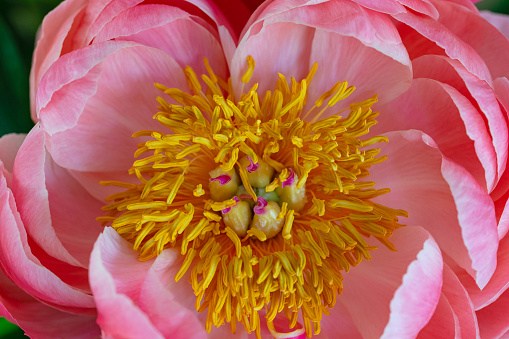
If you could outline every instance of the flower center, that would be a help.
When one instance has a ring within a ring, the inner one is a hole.
[[[205,59],[208,74],[200,78],[207,86],[204,90],[194,71],[188,66],[185,71],[191,93],[155,84],[178,104],[170,104],[158,96],[159,111],[154,117],[161,123],[163,131],[139,131],[132,136],[152,138],[140,145],[134,156],[150,155],[135,161],[129,172],[137,177],[141,183],[101,182],[127,189],[106,198],[111,203],[102,209],[110,214],[97,219],[110,225],[138,251],[140,260],[148,260],[168,248],[179,248],[184,263],[174,279],[179,280],[186,274],[197,297],[195,307],[200,312],[207,311],[206,329],[229,322],[233,334],[239,321],[248,333],[254,332],[260,338],[260,316],[264,316],[270,330],[275,332],[273,322],[279,313],[288,318],[291,328],[295,328],[300,313],[307,336],[319,333],[322,314],[328,314],[342,290],[342,272],[370,257],[369,251],[377,249],[364,240],[372,236],[390,249],[395,250],[388,238],[399,225],[397,216],[407,216],[406,211],[391,209],[371,200],[391,190],[373,188],[374,182],[360,179],[368,177],[370,167],[385,160],[385,156],[378,157],[380,150],[369,146],[389,140],[381,135],[362,139],[376,122],[377,113],[371,110],[377,96],[351,105],[337,114],[320,119],[328,109],[334,107],[355,90],[345,82],[339,82],[317,99],[313,107],[305,112],[308,88],[318,66],[314,64],[307,77],[299,82],[292,77],[290,83],[281,73],[273,91],[267,91],[262,98],[257,94],[257,84],[236,99],[230,82],[216,76]],[[248,56],[248,69],[241,81],[247,85],[254,70],[254,60]],[[345,117],[337,115],[348,111]]]

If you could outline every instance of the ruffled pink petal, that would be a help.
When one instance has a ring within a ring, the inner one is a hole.
[[[430,79],[415,79],[410,89],[401,96],[384,106],[377,106],[381,113],[376,130],[377,134],[393,130],[417,129],[431,136],[443,154],[469,171],[484,188],[488,182],[491,189],[495,184],[497,179],[496,156],[490,135],[487,130],[483,118],[472,104],[453,87]]]
[[[30,78],[30,95],[32,119],[38,122],[38,115],[36,111],[36,93],[41,79],[50,66],[54,62],[60,57],[65,39],[72,28],[78,22],[86,6],[86,0],[69,0],[62,3],[45,17],[39,31],[33,56]]]
[[[459,321],[458,317],[454,313],[449,302],[445,296],[442,293],[435,310],[431,318],[424,328],[419,333],[417,337],[419,339],[448,339],[453,338],[457,339],[461,338],[460,334]]]
[[[499,220],[499,225],[498,229],[499,233],[499,238],[501,239],[506,235],[509,230],[509,209],[507,207],[509,196],[509,172],[506,168],[493,192],[491,192],[491,196],[495,202],[497,216],[497,220]],[[507,121],[509,121],[509,82],[508,78],[504,77],[495,79],[495,92],[500,103],[503,108]]]
[[[443,280],[442,293],[447,299],[454,313],[457,318],[460,329],[461,338],[467,339],[468,338],[479,338],[479,330],[474,308],[472,302],[468,293],[452,270],[446,265],[444,265]]]
[[[430,319],[439,300],[442,281],[443,264],[439,248],[428,232],[419,227],[408,226],[396,231],[391,239],[398,251],[394,253],[382,246],[372,253],[373,259],[360,264],[344,274],[343,293],[338,299],[347,309],[363,338],[408,338],[415,337]],[[335,322],[332,312],[326,321]]]
[[[509,293],[506,291],[493,303],[486,307],[476,312],[479,325],[480,333],[481,338],[486,339],[505,338],[509,329],[509,317],[506,316],[509,314]]]
[[[172,6],[176,6],[192,15],[197,16],[205,20],[210,21],[216,25],[218,31],[222,31],[221,37],[229,41],[237,41],[238,35],[240,31],[242,23],[246,21],[248,14],[244,5],[237,0],[229,0],[229,8],[225,12],[229,18],[227,19],[222,12],[213,1],[205,0],[181,0],[170,2]],[[114,0],[104,7],[93,23],[87,34],[86,40],[87,44],[91,42],[102,29],[111,21],[121,13],[137,5],[143,1],[140,0]],[[234,15],[231,9],[235,8],[235,19],[228,21]],[[216,3],[222,3],[222,0],[217,0]],[[229,23],[234,23],[235,29]]]
[[[125,42],[110,42],[93,46],[69,53],[59,58],[46,73],[38,87],[36,102],[38,115],[41,120],[41,125],[47,133],[52,134],[72,127],[76,124],[85,103],[97,90],[96,82],[102,71],[100,65],[109,55],[123,48],[131,47],[136,44]]]
[[[419,334],[419,338],[479,338],[479,331],[475,312],[471,301],[467,292],[451,269],[446,265],[444,265],[442,295],[436,310],[429,322]]]
[[[458,61],[436,56],[424,56],[414,61],[414,76],[418,77],[431,78],[446,83],[459,90],[460,93],[471,100],[474,105],[478,105],[487,122],[489,130],[496,153],[497,177],[499,179],[505,169],[508,153],[508,132],[507,123],[493,90],[486,82],[481,80],[466,70]],[[478,154],[485,167],[489,161],[490,157]],[[488,188],[491,192],[494,186],[488,181]]]
[[[498,246],[498,237],[493,202],[490,197],[467,171],[441,154],[433,140],[428,136],[417,131],[388,132],[389,143],[381,146],[381,153],[388,156],[387,160],[371,169],[370,179],[376,182],[379,188],[387,187],[391,189],[391,193],[379,197],[378,201],[384,205],[406,210],[410,216],[404,223],[412,225],[421,225],[431,233],[443,252],[449,256],[472,275],[481,288],[485,286],[496,268],[496,254]]]
[[[156,100],[157,96],[161,96],[172,103],[172,99],[153,86],[155,82],[171,87],[188,88],[181,67],[167,54],[155,48],[131,45],[131,48],[119,48],[104,58],[98,66],[101,71],[92,79],[85,77],[74,82],[85,81],[94,89],[89,96],[81,98],[77,101],[72,92],[66,91],[61,96],[62,100],[54,104],[50,103],[52,107],[51,116],[47,118],[45,129],[54,130],[62,121],[67,119],[66,111],[62,105],[71,101],[76,108],[75,125],[65,127],[70,129],[54,134],[50,140],[49,149],[56,162],[64,167],[81,171],[105,172],[125,171],[132,166],[134,152],[142,138],[135,139],[131,137],[134,132],[145,129],[158,131],[162,127],[158,121],[152,118],[160,105]],[[69,64],[87,61],[97,53],[103,53],[102,47],[109,50],[111,44],[127,46],[128,42],[104,42],[67,55]],[[56,73],[68,66],[62,60],[62,67],[57,63],[54,68]],[[81,86],[77,90],[87,93],[87,87]]]
[[[494,80],[498,77],[509,75],[509,65],[507,61],[509,58],[509,40],[495,27],[482,18],[478,12],[471,11],[457,4],[447,1],[433,1],[440,14],[438,21],[447,27],[447,29],[474,49],[481,57],[486,64]]]
[[[132,41],[163,50],[173,57],[181,67],[192,66],[198,76],[207,73],[202,58],[207,57],[211,66],[218,76],[227,78],[227,68],[217,32],[210,24],[200,18],[191,16],[179,8],[162,5],[142,5],[125,10],[109,22],[98,34],[94,41],[96,43],[113,39]],[[191,40],[194,48],[188,48]]]
[[[101,203],[93,198],[71,177],[67,171],[56,164],[46,152],[44,145],[46,138],[43,131],[37,125],[28,136],[20,150],[16,159],[13,176],[13,189],[22,219],[28,232],[41,247],[51,256],[75,266],[87,267],[90,253],[94,243],[102,228],[95,219],[100,213]]]
[[[480,309],[489,305],[497,300],[497,298],[509,288],[509,283],[507,278],[509,274],[509,238],[505,237],[500,241],[499,248],[497,255],[497,267],[493,275],[487,285],[481,290],[467,273],[461,270],[456,269],[456,273],[461,281],[462,285],[467,289],[476,310]]]
[[[394,15],[394,18],[408,26],[404,26],[400,27],[400,33],[407,48],[412,52],[412,58],[428,54],[442,54],[443,52],[451,58],[459,60],[469,72],[492,85],[492,78],[488,68],[484,61],[474,48],[462,40],[446,26],[438,21],[428,17],[425,17],[409,12]],[[457,16],[454,21],[460,20]]]
[[[235,88],[241,88],[240,79],[247,69],[246,58],[249,54],[255,59],[256,65],[253,76],[247,85],[246,90],[256,82],[260,83],[258,90],[262,92],[272,88],[280,72],[289,79],[292,75],[299,81],[307,75],[313,63],[318,62],[318,70],[310,87],[308,105],[312,105],[319,95],[332,87],[336,82],[346,80],[360,89],[351,96],[351,102],[363,96],[380,94],[380,100],[389,101],[402,93],[410,86],[411,74],[410,61],[393,24],[386,16],[363,8],[351,2],[336,1],[310,6],[292,7],[288,4],[286,9],[258,19],[244,35],[231,64],[232,81]]]
[[[196,299],[191,286],[187,279],[183,279],[177,283],[173,280],[182,264],[182,257],[178,250],[170,249],[162,252],[157,258],[148,272],[142,287],[138,304],[152,322],[163,335],[168,338],[183,339],[189,338],[190,339],[207,338],[207,333],[202,322],[197,318],[198,313],[194,308],[194,303]]]
[[[97,307],[98,314],[97,321],[105,336],[115,338],[164,338],[151,322],[147,315],[141,311],[135,303],[139,294],[139,289],[152,262],[141,262],[137,260],[137,252],[111,228],[106,228],[98,239],[91,254],[90,275],[90,282]]]
[[[438,19],[439,15],[438,11],[437,10],[433,4],[428,0],[396,0],[400,3],[404,5],[410,9],[420,13],[424,14],[433,18],[434,19]]]
[[[17,209],[15,200],[11,190],[7,188],[3,175],[0,179],[0,223],[2,227],[2,235],[0,239],[0,264],[7,276],[18,286],[34,297],[43,301],[49,305],[76,313],[85,314],[93,314],[95,305],[91,296],[70,286],[65,283],[41,263],[32,253],[24,226]]]
[[[95,316],[85,316],[72,314],[55,309],[42,303],[23,291],[11,281],[0,270],[0,315],[19,326],[25,331],[28,336],[35,338],[55,338],[59,337],[72,338],[95,338],[99,337],[100,333],[99,327],[97,326]]]

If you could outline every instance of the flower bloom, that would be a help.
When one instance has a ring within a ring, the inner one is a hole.
[[[508,18],[478,11],[470,1],[421,0],[415,1],[264,1],[251,16],[242,4],[231,1],[171,1],[66,0],[43,21],[34,56],[31,77],[32,115],[36,125],[28,135],[7,135],[0,139],[1,180],[0,313],[34,337],[187,338],[246,336],[266,337],[425,338],[498,338],[509,332],[508,305],[509,223],[506,206],[509,194],[508,158],[509,61]]]

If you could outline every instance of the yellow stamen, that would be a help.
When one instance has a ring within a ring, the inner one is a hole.
[[[378,149],[369,147],[389,140],[382,135],[364,139],[379,115],[370,108],[377,102],[377,97],[336,109],[356,88],[340,81],[318,98],[308,98],[308,89],[318,67],[315,62],[306,78],[300,81],[280,75],[272,91],[260,94],[257,83],[235,100],[231,79],[219,79],[205,58],[206,75],[197,76],[191,66],[183,69],[190,90],[170,88],[159,84],[154,85],[178,104],[169,104],[162,96],[155,98],[160,106],[153,118],[161,123],[161,131],[139,131],[132,135],[151,139],[139,144],[134,154],[138,158],[128,172],[140,180],[137,184],[112,181],[100,182],[123,190],[106,198],[109,204],[102,208],[108,214],[97,219],[104,224],[110,225],[138,251],[140,260],[148,260],[168,248],[177,248],[183,257],[182,266],[174,278],[179,281],[189,270],[189,283],[196,296],[195,306],[198,312],[207,312],[204,328],[208,331],[229,322],[232,333],[239,330],[238,321],[248,333],[260,338],[260,322],[264,321],[276,337],[273,321],[280,312],[287,317],[293,329],[301,318],[303,326],[293,334],[305,333],[308,337],[321,332],[320,322],[323,314],[328,315],[342,289],[342,273],[371,258],[372,238],[392,250],[396,249],[388,239],[399,226],[398,217],[407,216],[406,212],[377,204],[371,199],[389,192],[388,188],[374,188],[374,182],[361,180],[369,176],[369,168],[385,160]],[[241,77],[242,85],[251,82],[256,62],[248,56],[246,73]],[[315,99],[315,106],[308,113],[303,112],[305,103]],[[337,114],[321,119],[323,112],[332,113],[333,108]],[[265,319],[260,319],[259,313],[264,309]],[[252,180],[258,170],[261,178]]]

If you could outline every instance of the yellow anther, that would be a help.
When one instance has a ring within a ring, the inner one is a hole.
[[[251,78],[255,67],[255,63],[254,59],[250,56],[248,56],[247,59],[248,68],[244,75],[242,76],[241,80],[243,83],[247,83],[249,82]]]

